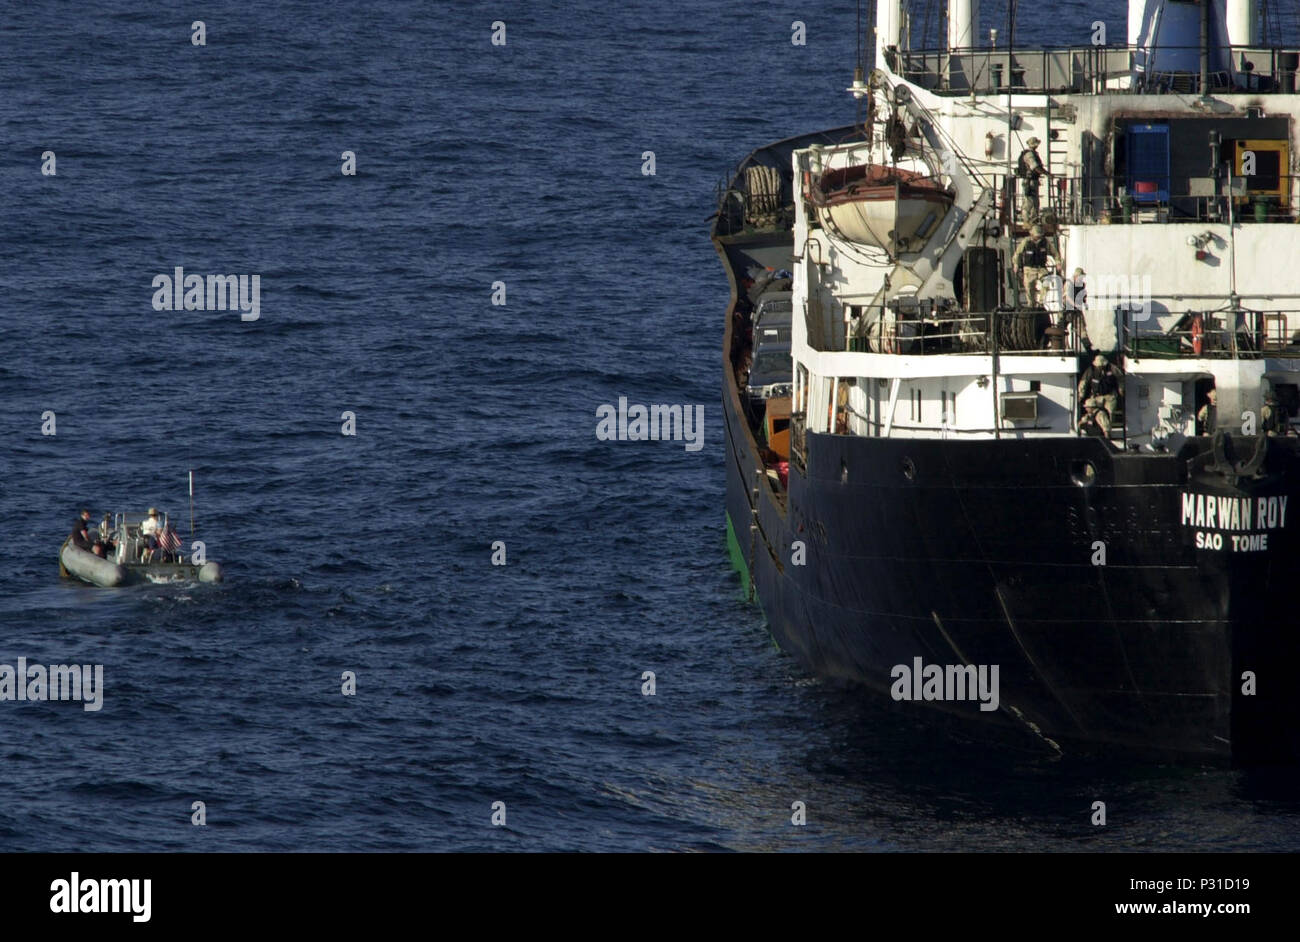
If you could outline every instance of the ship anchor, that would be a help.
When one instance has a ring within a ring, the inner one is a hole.
[[[1232,436],[1221,430],[1214,432],[1212,444],[1213,463],[1207,466],[1207,470],[1217,473],[1225,477],[1229,486],[1235,486],[1240,478],[1257,478],[1262,476],[1262,471],[1267,454],[1267,438],[1263,436],[1255,436],[1254,451],[1244,459],[1237,456]]]

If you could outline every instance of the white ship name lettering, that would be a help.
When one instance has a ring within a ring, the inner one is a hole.
[[[1250,498],[1242,497],[1226,497],[1188,492],[1182,492],[1182,525],[1207,530],[1240,531],[1280,529],[1286,527],[1287,496]]]

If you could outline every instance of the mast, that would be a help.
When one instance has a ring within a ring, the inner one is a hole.
[[[1209,38],[1210,0],[1200,0],[1200,97],[1203,102],[1209,100]]]

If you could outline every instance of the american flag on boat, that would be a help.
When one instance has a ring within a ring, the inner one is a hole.
[[[171,551],[177,550],[180,546],[180,540],[178,535],[173,528],[169,526],[162,530],[158,537],[159,544],[164,550]]]

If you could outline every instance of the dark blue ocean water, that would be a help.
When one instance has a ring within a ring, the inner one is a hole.
[[[138,10],[130,4],[11,5],[0,25],[0,504],[0,662],[104,664],[104,705],[0,702],[0,850],[1296,849],[1298,809],[1293,782],[1226,770],[1061,762],[927,725],[888,704],[811,679],[775,648],[726,561],[719,392],[726,281],[706,234],[717,181],[746,151],[782,136],[850,122],[855,12],[761,2],[374,3],[203,4],[201,12]],[[98,590],[60,582],[55,554],[75,512],[164,506],[188,529],[187,469],[197,475],[197,534],[227,567],[226,583]],[[705,405],[705,448],[595,440],[595,408],[618,400]],[[261,319],[245,324],[234,311],[154,311],[152,278],[180,266],[189,273],[261,275]],[[1021,30],[1036,40],[1061,42],[1066,15]],[[1095,7],[1062,3],[1084,37]],[[1094,800],[1108,802],[1109,826],[1088,824]],[[807,22],[808,46],[791,46],[791,20]],[[207,47],[192,46],[190,21],[203,18]],[[1123,3],[1109,0],[1111,28],[1123,34]],[[790,825],[793,801],[807,803],[808,826]],[[356,152],[357,176],[340,174],[342,151]],[[506,47],[489,44],[496,19],[507,22]],[[206,802],[207,827],[191,825],[192,802]],[[56,152],[57,177],[40,175],[44,151]],[[356,672],[357,695],[340,695],[342,672]],[[657,695],[641,695],[642,672],[657,673]],[[492,282],[506,282],[507,305],[491,305]],[[493,541],[506,543],[507,566],[491,565]],[[356,436],[341,435],[342,412],[356,413]],[[56,413],[57,435],[40,434],[44,411]],[[507,827],[489,821],[496,801],[506,802]],[[655,151],[656,175],[641,175],[645,150]]]

